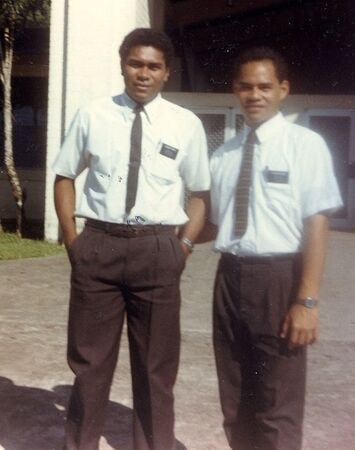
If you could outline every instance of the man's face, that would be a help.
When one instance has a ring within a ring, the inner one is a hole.
[[[287,95],[289,91],[289,83],[285,80],[281,82],[277,77],[274,65],[271,60],[265,59],[265,60],[250,62],[241,66],[239,75],[233,82],[233,92],[238,97],[242,111],[248,125],[253,126],[257,126],[273,117],[278,112],[280,104]]]
[[[134,100],[139,103],[146,103],[153,99],[162,89],[169,76],[169,69],[166,65],[164,54],[159,50],[150,46],[138,46],[132,48],[126,58],[121,64],[127,94]]]

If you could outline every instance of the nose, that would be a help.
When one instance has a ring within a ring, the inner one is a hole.
[[[148,67],[144,66],[142,66],[139,71],[138,74],[138,78],[142,80],[145,80],[149,78],[149,71]]]
[[[254,88],[250,89],[249,94],[249,98],[253,100],[255,100],[259,99],[260,95],[260,91],[259,91],[258,87],[252,87]]]

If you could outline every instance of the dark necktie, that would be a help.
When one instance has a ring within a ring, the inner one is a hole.
[[[141,158],[142,129],[142,122],[140,112],[143,111],[143,105],[137,104],[134,111],[135,113],[135,117],[132,125],[131,136],[131,140],[130,157],[128,174],[127,181],[126,208],[126,214],[129,214],[131,210],[134,206],[136,202],[136,198],[138,183],[138,177]]]
[[[235,213],[236,217],[235,228],[235,233],[238,238],[241,238],[245,233],[247,228],[248,222],[249,193],[252,180],[252,173],[254,149],[257,138],[255,130],[251,130],[244,145],[241,166],[235,194]]]

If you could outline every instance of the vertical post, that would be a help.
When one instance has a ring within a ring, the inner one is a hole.
[[[60,147],[62,137],[64,116],[63,109],[63,92],[65,67],[64,58],[64,45],[66,34],[67,19],[66,14],[68,0],[52,0],[51,5],[50,36],[49,78],[48,101],[47,149],[46,168],[45,205],[45,238],[49,240],[57,240],[58,236],[58,224],[53,201],[53,191],[54,175],[51,169],[51,165],[57,152]]]

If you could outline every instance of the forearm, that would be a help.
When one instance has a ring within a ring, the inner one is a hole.
[[[74,215],[75,207],[75,189],[74,180],[65,177],[57,176],[55,180],[54,189],[54,198],[56,211],[63,235],[63,240],[66,247],[68,248],[77,235]]]
[[[319,291],[324,268],[326,249],[328,225],[328,220],[326,215],[318,214],[306,219],[304,226],[303,253],[303,265],[300,283],[297,295],[297,299],[305,299],[306,297],[319,298]],[[311,344],[317,339],[318,333],[318,307],[309,308],[302,304],[293,303],[287,313],[282,325],[281,334],[281,338],[288,338],[288,344],[290,348]]]
[[[304,228],[303,257],[302,271],[300,283],[298,291],[298,298],[302,298],[309,297],[318,298],[324,267],[326,252],[328,225],[328,219],[327,215],[317,214],[305,220]]]
[[[198,236],[203,228],[205,223],[208,207],[208,192],[192,192],[188,201],[186,212],[189,218],[188,222],[184,225],[180,231],[179,235],[181,239],[187,239],[193,243],[197,240]]]

